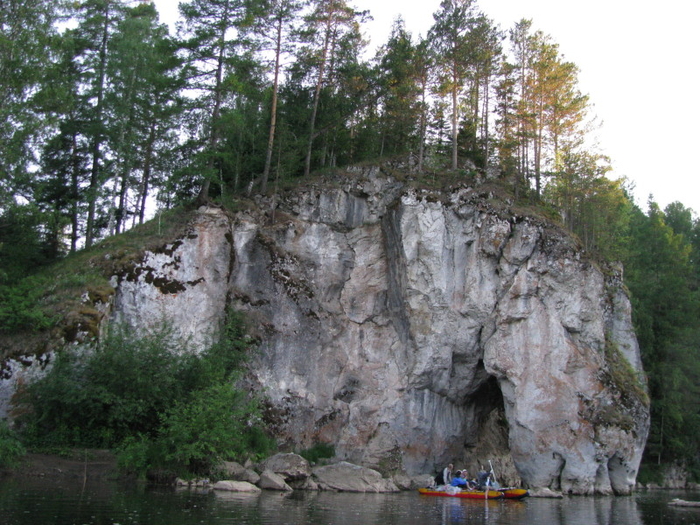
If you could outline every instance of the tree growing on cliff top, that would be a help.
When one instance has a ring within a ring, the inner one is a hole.
[[[162,162],[163,150],[169,151],[173,147],[163,144],[167,139],[175,143],[170,131],[182,108],[182,97],[180,92],[185,85],[181,77],[182,61],[177,57],[175,44],[168,36],[167,27],[157,22],[157,12],[152,4],[141,4],[127,11],[124,19],[120,21],[109,48],[108,72],[112,88],[108,94],[107,101],[111,111],[108,137],[111,151],[111,169],[113,176],[108,226],[110,234],[119,233],[125,229],[128,216],[132,215],[135,222],[143,223],[149,187]]]
[[[368,17],[368,13],[355,11],[345,0],[312,0],[312,12],[306,16],[301,38],[305,44],[301,50],[304,63],[314,72],[315,78],[313,88],[312,102],[307,144],[304,165],[304,175],[308,176],[310,172],[315,141],[317,137],[317,120],[323,90],[332,91],[337,85],[338,73],[345,64],[358,60],[364,43],[360,33],[360,23]]]
[[[435,21],[428,34],[428,39],[431,43],[436,61],[438,84],[436,88],[437,93],[441,95],[449,95],[451,100],[451,166],[454,171],[458,168],[458,138],[460,114],[460,105],[459,100],[474,63],[472,33],[482,15],[477,10],[475,0],[442,0],[439,10],[433,15]]]
[[[211,182],[216,175],[217,165],[220,161],[220,142],[222,135],[222,112],[226,101],[237,94],[239,71],[248,67],[247,62],[251,60],[252,43],[247,34],[259,6],[259,2],[249,2],[245,0],[192,0],[180,4],[179,8],[184,20],[180,27],[183,37],[182,45],[187,55],[188,64],[191,69],[188,88],[197,94],[196,108],[201,112],[201,121],[195,125],[201,144],[203,179],[198,197],[199,202],[208,201]]]
[[[309,0],[266,0],[262,6],[265,14],[258,16],[254,24],[254,33],[265,43],[270,44],[273,54],[273,62],[271,67],[273,79],[271,89],[270,114],[270,121],[264,167],[262,176],[261,190],[264,195],[267,191],[267,186],[272,164],[272,158],[277,127],[279,89],[282,70],[282,60],[284,55],[292,52],[295,44],[295,32],[299,14]],[[264,50],[266,45],[261,46]]]
[[[560,154],[563,147],[579,144],[588,105],[588,97],[580,93],[578,86],[578,69],[574,64],[564,60],[556,43],[541,31],[532,31],[532,20],[521,20],[510,30],[511,52],[511,62],[504,62],[502,70],[503,77],[499,85],[499,99],[498,112],[502,157],[513,160],[519,182],[529,185],[529,180],[534,178],[534,191],[536,199],[540,197],[543,189],[545,171],[555,177],[561,160]]]

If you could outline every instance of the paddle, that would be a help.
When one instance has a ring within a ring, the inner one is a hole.
[[[490,475],[494,477],[493,478],[494,488],[499,488],[494,486],[497,484],[495,473],[492,464],[491,460],[488,460],[490,467]]]

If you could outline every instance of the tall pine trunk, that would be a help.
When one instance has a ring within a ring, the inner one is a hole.
[[[280,64],[282,40],[283,18],[280,14],[277,23],[277,28],[275,54],[275,59],[273,88],[271,106],[271,119],[268,140],[265,165],[262,180],[262,193],[266,195],[274,144],[274,140],[276,129],[277,107]]]
[[[104,94],[106,74],[107,46],[109,31],[109,3],[105,3],[104,22],[102,29],[102,37],[100,42],[97,84],[97,99],[93,123],[94,127],[93,131],[94,135],[91,151],[92,159],[90,182],[88,193],[88,210],[85,239],[85,247],[89,248],[93,242],[95,234],[94,229],[97,195],[100,184],[100,163],[102,139],[102,120],[104,108]]]
[[[315,136],[315,126],[318,110],[321,90],[323,82],[327,57],[330,41],[330,32],[331,18],[329,17],[326,23],[326,29],[324,39],[324,45],[322,53],[321,60],[319,67],[319,72],[315,88],[312,114],[310,123],[309,138],[305,160],[304,175],[308,176],[310,172],[311,158]]]

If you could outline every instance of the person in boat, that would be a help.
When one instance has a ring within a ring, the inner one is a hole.
[[[452,472],[453,468],[453,464],[451,462],[443,471],[443,484],[448,485],[450,484],[453,478]]]
[[[437,486],[446,485],[450,485],[453,478],[452,475],[453,464],[451,463],[435,476],[435,483]]]
[[[455,487],[462,489],[469,489],[469,484],[466,478],[467,474],[466,470],[461,471],[456,471],[455,476],[451,481],[450,486]]]
[[[490,474],[483,467],[477,474],[476,485],[479,490],[485,490],[490,484],[489,478]]]

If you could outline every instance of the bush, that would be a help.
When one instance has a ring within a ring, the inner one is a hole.
[[[40,331],[48,328],[53,324],[53,320],[43,312],[40,306],[40,301],[44,283],[35,277],[26,279],[14,285],[0,286],[0,332],[10,333],[27,330]]]
[[[178,349],[170,329],[162,328],[139,339],[130,338],[125,330],[116,330],[94,349],[86,346],[68,349],[60,353],[49,373],[42,379],[28,386],[28,400],[32,409],[24,420],[27,438],[33,446],[114,447],[128,437],[140,434],[154,434],[159,427],[161,414],[187,393],[188,385],[181,380],[186,368],[193,365],[194,359],[184,350]]]
[[[119,470],[125,473],[141,476],[150,469],[154,454],[154,447],[152,441],[141,435],[127,437],[117,448],[117,463]]]
[[[335,456],[335,452],[334,448],[331,444],[323,443],[317,443],[312,447],[308,449],[301,451],[300,454],[303,457],[310,463],[317,463],[320,459],[331,458]]]
[[[188,400],[179,404],[171,410],[165,419],[157,441],[170,468],[180,468],[190,473],[201,474],[209,472],[224,460],[241,458],[248,453],[264,452],[268,450],[250,450],[250,432],[255,428],[259,411],[257,403],[246,394],[227,383],[221,383],[197,392]]]
[[[15,434],[9,427],[4,420],[0,422],[0,468],[12,467],[16,465],[21,457],[23,457],[26,451],[18,438]]]
[[[255,399],[235,387],[235,377],[246,357],[250,345],[239,317],[231,316],[224,328],[219,342],[198,356],[181,345],[170,329],[164,327],[140,338],[134,338],[125,330],[117,329],[95,348],[79,347],[63,350],[48,374],[28,387],[25,402],[29,409],[21,420],[26,441],[34,447],[81,447],[116,448],[121,469],[130,474],[143,475],[148,469],[164,469],[170,472],[203,474],[222,460],[254,456],[270,451],[273,442],[266,434],[261,423],[259,406]]]

